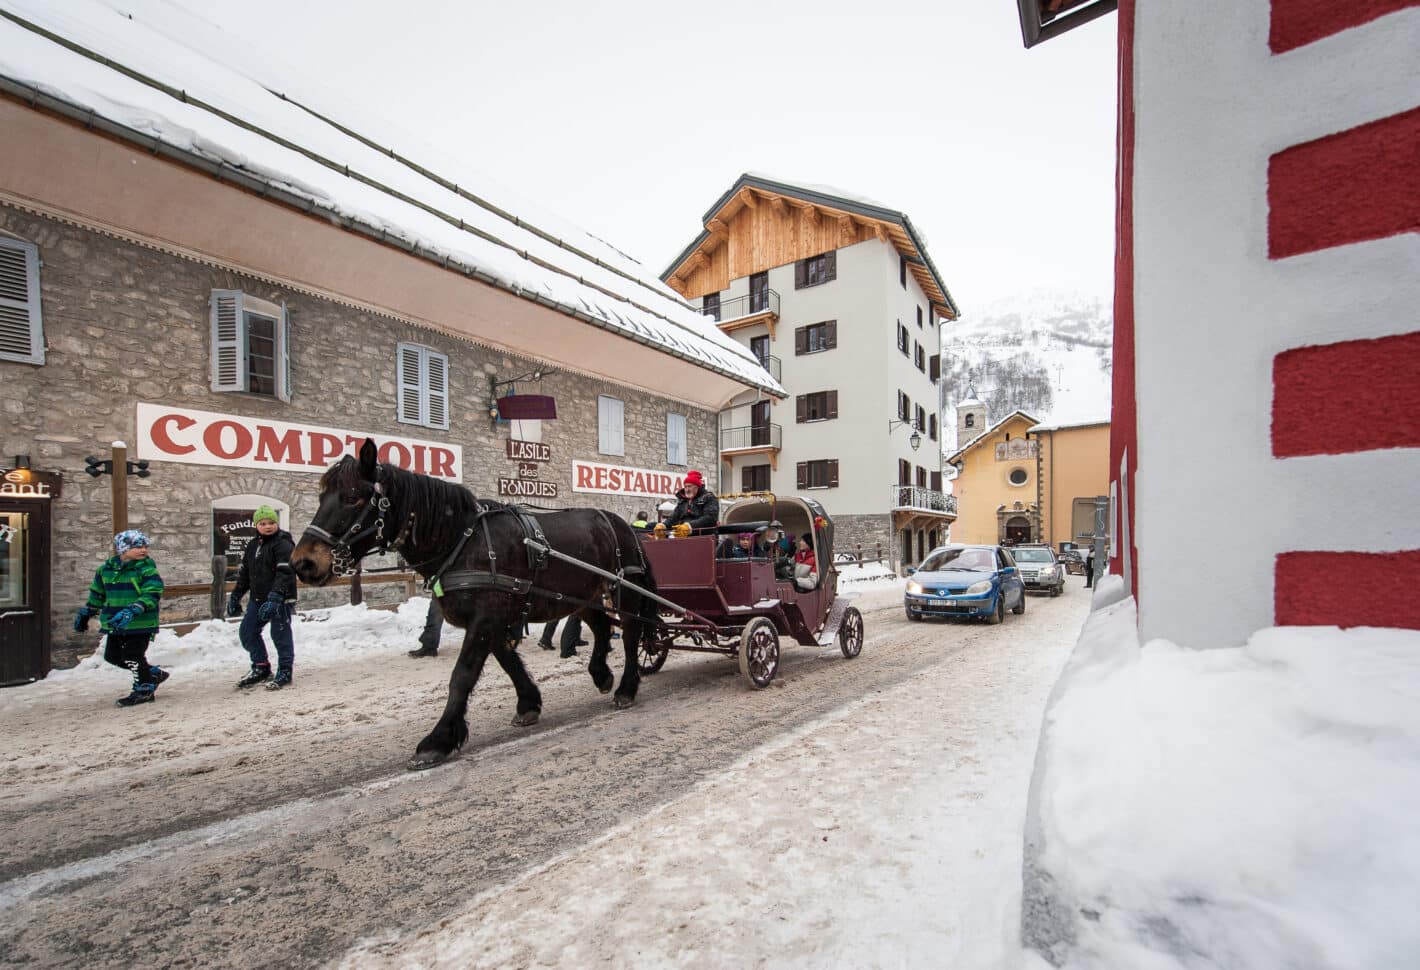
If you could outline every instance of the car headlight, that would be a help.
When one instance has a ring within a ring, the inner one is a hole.
[[[977,595],[987,593],[991,590],[992,584],[990,580],[984,580],[971,585],[967,589],[965,594],[972,595]]]
[[[1054,579],[1058,574],[1058,567],[1053,565],[1045,567],[1041,571],[1041,578],[1046,579]]]
[[[906,585],[906,592],[913,595],[920,595],[923,591],[923,587],[917,581],[909,581]]]

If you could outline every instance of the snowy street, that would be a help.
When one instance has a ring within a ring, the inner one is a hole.
[[[409,660],[423,602],[410,603],[398,614],[348,610],[297,627],[297,687],[280,693],[231,689],[246,664],[230,627],[213,626],[182,639],[212,648],[177,664],[156,705],[130,712],[110,706],[127,682],[119,671],[90,664],[0,696],[8,746],[1,769],[0,822],[10,836],[0,848],[0,944],[8,961],[54,966],[416,965],[489,966],[995,965],[1012,957],[1018,937],[1022,820],[1043,703],[1087,613],[1088,595],[1075,577],[1063,598],[1029,597],[1027,613],[998,626],[906,621],[899,580],[863,587],[866,642],[860,658],[784,642],[778,682],[753,692],[729,659],[674,652],[661,672],[644,680],[637,707],[620,714],[591,685],[583,666],[525,641],[521,650],[544,692],[544,719],[532,729],[511,728],[513,689],[492,666],[471,698],[469,742],[459,757],[429,773],[406,773],[403,763],[440,711],[457,641],[452,627],[436,660]],[[172,664],[182,642],[165,634],[151,657]],[[315,646],[323,625],[342,652]]]

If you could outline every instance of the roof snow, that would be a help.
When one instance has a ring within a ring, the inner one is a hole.
[[[158,143],[191,159],[271,188],[273,194],[517,294],[779,396],[785,393],[747,348],[720,332],[714,323],[615,247],[546,213],[454,163],[437,172],[347,126],[357,110],[330,96],[287,95],[268,80],[291,69],[262,64],[268,84],[248,74],[249,58],[238,68],[221,59],[245,48],[209,22],[164,0],[125,0],[121,9],[100,0],[0,0],[0,82],[6,89],[80,110],[148,148]],[[415,153],[426,159],[439,155],[416,144]]]

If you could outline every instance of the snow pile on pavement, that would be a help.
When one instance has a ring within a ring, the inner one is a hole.
[[[897,575],[886,562],[869,562],[838,567],[840,584],[846,584],[848,589],[861,590],[871,587],[875,589],[894,585],[902,588],[905,584],[905,580]]]
[[[1231,967],[1386,968],[1415,965],[1420,933],[1412,908],[1420,886],[1420,840],[1415,837],[1414,807],[1420,799],[1420,633],[1393,629],[1275,628],[1260,630],[1243,647],[1193,651],[1163,640],[1138,645],[1133,599],[1118,595],[1119,578],[1109,576],[1046,714],[1033,789],[1023,930],[1026,942],[1062,966],[1160,968]]]

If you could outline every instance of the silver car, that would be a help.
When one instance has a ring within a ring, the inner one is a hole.
[[[1041,591],[1048,592],[1053,596],[1059,596],[1065,589],[1066,566],[1058,560],[1050,547],[1043,545],[1020,545],[1011,548],[1012,553],[1020,571],[1020,575],[1027,591]]]

